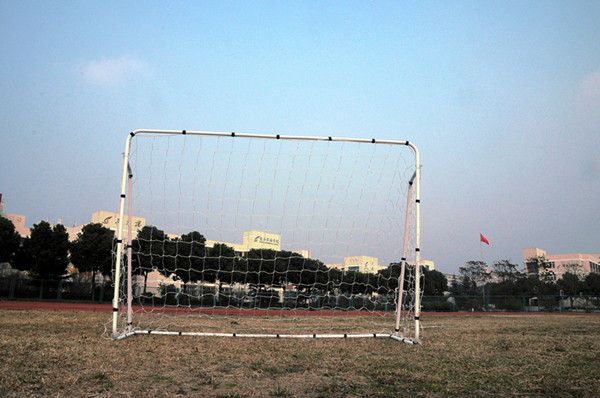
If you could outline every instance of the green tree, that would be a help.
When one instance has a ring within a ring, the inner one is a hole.
[[[215,278],[219,280],[220,288],[224,282],[231,284],[234,282],[234,273],[235,265],[238,259],[233,248],[225,244],[215,243],[211,248],[207,249],[207,267],[216,271]]]
[[[93,301],[94,295],[96,274],[106,275],[110,275],[112,266],[112,248],[115,232],[99,224],[95,224],[91,223],[84,226],[81,231],[77,236],[76,240],[71,243],[70,252],[71,250],[71,261],[80,272],[91,272],[92,276],[91,280],[92,296]]]
[[[32,269],[33,259],[29,248],[30,246],[30,238],[28,237],[23,238],[20,246],[15,254],[14,259],[14,267],[22,271],[28,271]]]
[[[442,273],[436,270],[429,270],[425,267],[423,267],[423,276],[424,282],[422,283],[423,289],[423,294],[431,296],[441,296],[444,292],[448,290],[448,285],[446,276]]]
[[[395,291],[398,287],[398,282],[401,272],[401,262],[397,263],[392,263],[386,268],[378,271],[378,274],[382,276],[377,290],[379,294],[385,295],[395,293]],[[405,267],[404,291],[410,291],[412,288],[411,283],[413,282],[410,277],[414,272],[414,267],[408,263]]]
[[[278,256],[279,252],[269,249],[250,249],[246,255],[244,261],[240,262],[239,265],[244,276],[245,282],[255,286],[258,291],[260,291],[264,285],[272,285],[277,283],[275,276],[275,263]],[[298,271],[303,272],[300,268]],[[298,276],[298,280],[302,279]]]
[[[204,274],[206,266],[206,249],[205,244],[206,240],[204,236],[196,231],[182,235],[181,239],[172,241],[167,244],[167,252],[173,255],[173,265],[172,269],[166,269],[165,277],[174,272],[185,284],[196,281],[209,279],[214,282],[214,275],[210,278]]]
[[[513,282],[525,276],[526,275],[518,270],[519,266],[516,264],[510,262],[510,260],[498,260],[493,265],[493,271],[497,278],[502,281],[508,281]]]
[[[487,283],[491,278],[491,274],[485,262],[476,260],[466,262],[464,266],[459,267],[459,272],[462,277],[465,277],[479,285]]]
[[[155,269],[163,271],[165,265],[171,268],[168,260],[165,263],[165,255],[169,253],[169,246],[166,235],[163,231],[154,226],[146,225],[139,232],[135,240],[132,241],[132,274],[143,275],[144,281],[143,294],[146,294],[148,273]]]
[[[573,296],[578,294],[585,288],[582,282],[576,274],[569,272],[565,272],[562,276],[557,282],[558,287],[568,296]]]
[[[58,224],[53,227],[46,221],[42,221],[38,224],[34,224],[29,238],[24,240],[21,253],[19,254],[20,262],[26,262],[27,264],[20,263],[19,269],[29,269],[34,275],[43,279],[55,279],[65,274],[67,265],[69,264],[69,246],[68,235],[63,225]]]
[[[570,273],[575,275],[579,278],[582,279],[584,274],[583,267],[581,264],[577,263],[570,263],[570,264],[563,265],[566,272],[566,273]]]
[[[498,260],[493,265],[493,273],[496,277],[496,281],[488,284],[490,295],[515,295],[515,296],[532,293],[528,289],[533,288],[525,273],[521,272],[518,265],[510,262],[509,260]]]
[[[330,270],[319,260],[303,257],[298,253],[287,251],[278,251],[267,249],[252,249],[242,258],[237,258],[234,264],[234,269],[231,281],[249,284],[261,303],[271,303],[276,299],[271,287],[281,287],[285,289],[288,284],[294,285],[297,291],[297,304],[307,304],[312,293],[323,293],[331,291],[340,286],[342,272],[338,270]]]
[[[422,266],[421,269],[421,288],[424,295],[442,295],[444,291],[448,291],[448,284],[447,279],[444,274],[436,270],[430,270]],[[375,290],[380,294],[393,294],[398,286],[398,281],[401,271],[401,263],[392,263],[386,268],[381,270],[376,274],[382,277],[376,280],[375,285]],[[414,266],[407,264],[405,270],[404,291],[409,291],[414,289],[414,281],[411,277],[414,273]]]
[[[21,238],[15,229],[14,225],[11,220],[0,216],[0,263],[7,262],[12,263],[21,243]]]
[[[593,272],[591,273],[590,273],[586,276],[584,281],[587,294],[596,295],[600,294],[600,274],[598,273]]]
[[[491,274],[485,262],[477,260],[467,261],[464,266],[459,267],[459,271],[460,277],[458,285],[458,291],[457,293],[465,295],[477,295],[483,287],[491,280]]]
[[[565,272],[562,276],[556,283],[557,287],[569,298],[571,309],[573,306],[573,298],[582,291],[586,289],[586,283],[582,282],[577,274],[570,272]]]

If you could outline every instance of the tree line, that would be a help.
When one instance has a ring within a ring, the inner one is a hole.
[[[172,239],[156,226],[144,226],[132,244],[132,257],[133,273],[144,277],[144,291],[148,273],[156,270],[165,276],[174,275],[185,284],[204,282],[208,283],[247,284],[259,290],[271,286],[285,287],[292,284],[299,291],[307,292],[355,294],[389,294],[397,290],[401,264],[394,263],[376,273],[348,272],[328,267],[317,259],[305,258],[295,252],[253,249],[242,256],[237,255],[232,247],[220,243],[208,248],[204,236],[196,230]],[[21,238],[10,220],[0,216],[0,263],[8,262],[15,268],[29,273],[33,277],[48,280],[59,279],[65,276],[70,262],[82,273],[90,273],[92,288],[98,275],[111,280],[115,243],[114,232],[98,223],[85,225],[74,241],[70,242],[65,227],[59,224],[51,226],[46,220],[34,225],[29,237]],[[423,269],[423,293],[428,296],[441,296],[447,291],[456,296],[500,295],[513,296],[600,294],[600,274],[592,273],[582,276],[575,265],[558,280],[549,280],[542,277],[548,269],[548,263],[543,257],[526,260],[539,274],[528,275],[516,264],[508,260],[498,260],[491,267],[485,262],[472,260],[459,267],[459,274],[449,285],[443,273]],[[406,280],[405,290],[410,289]]]
[[[236,255],[234,249],[224,244],[217,243],[210,247],[206,246],[206,239],[202,234],[196,231],[171,239],[161,230],[153,226],[145,226],[140,231],[137,237],[132,243],[132,266],[134,274],[143,275],[145,281],[149,272],[156,270],[165,276],[175,275],[184,283],[225,283],[231,285],[238,283],[260,290],[269,287],[285,287],[292,284],[296,290],[307,293],[334,294],[359,294],[368,295],[374,293],[386,295],[394,292],[398,286],[398,278],[400,274],[400,264],[393,264],[375,274],[354,271],[350,272],[328,267],[318,259],[304,258],[300,254],[284,250],[252,249],[242,256]],[[427,271],[433,282],[427,286],[431,294],[442,294],[448,285],[443,274],[436,271]],[[408,281],[404,289],[409,290]]]
[[[459,276],[452,281],[449,287],[450,292],[458,296],[475,296],[483,294],[495,296],[548,296],[557,295],[572,296],[581,294],[590,295],[600,295],[600,274],[593,272],[583,276],[577,264],[567,267],[567,271],[557,280],[544,277],[550,274],[549,262],[543,257],[525,260],[538,272],[530,274],[523,272],[517,264],[505,259],[494,262],[490,268],[486,262],[475,260],[469,261],[459,268]]]
[[[93,293],[97,274],[109,278],[112,271],[112,248],[114,244],[114,231],[106,228],[99,224],[89,224],[84,226],[76,239],[70,242],[65,226],[58,224],[51,226],[47,221],[42,221],[32,227],[28,237],[23,238],[16,232],[12,221],[0,216],[0,263],[9,263],[15,268],[22,271],[28,271],[32,277],[44,280],[57,280],[65,277],[67,273],[67,267],[72,263],[80,273],[91,273],[91,285]]]
[[[252,249],[243,256],[237,255],[232,247],[220,243],[208,248],[204,235],[195,230],[176,238],[169,238],[165,232],[154,226],[144,226],[132,242],[132,272],[143,277],[145,293],[148,273],[156,270],[166,277],[174,275],[185,284],[194,283],[246,284],[258,290],[276,286],[285,288],[291,284],[299,291],[308,293],[359,294],[390,294],[397,290],[401,264],[395,263],[377,273],[348,272],[328,267],[317,259],[305,258],[294,252],[263,249]],[[112,278],[113,256],[115,245],[115,232],[99,224],[86,224],[74,241],[70,243],[65,227],[59,224],[51,226],[46,220],[34,225],[29,237],[21,239],[8,219],[0,218],[0,262],[9,262],[17,269],[30,272],[32,276],[44,279],[59,279],[65,275],[70,262],[80,271],[91,273],[92,290],[97,274],[107,278]],[[424,295],[440,295],[447,290],[447,281],[442,272],[423,270],[425,276]],[[405,291],[411,289],[406,280]]]

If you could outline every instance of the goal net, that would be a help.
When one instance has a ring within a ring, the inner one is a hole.
[[[137,130],[128,136],[124,157],[114,270],[115,294],[113,304],[112,337],[121,338],[137,334],[158,334],[247,337],[314,338],[390,337],[408,342],[419,342],[420,285],[419,270],[419,189],[418,150],[408,141],[323,137],[309,137],[190,131]]]

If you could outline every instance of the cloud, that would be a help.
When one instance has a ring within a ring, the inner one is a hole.
[[[116,58],[105,58],[98,60],[93,60],[87,63],[83,67],[83,75],[90,81],[97,84],[118,84],[137,77],[143,76],[147,76],[149,72],[149,68],[146,63],[134,57],[128,56],[124,56]]]

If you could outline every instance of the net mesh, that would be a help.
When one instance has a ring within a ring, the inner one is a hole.
[[[415,170],[413,152],[405,146],[328,141],[300,141],[181,135],[145,135],[133,138],[129,161],[131,166],[130,215],[125,221],[123,237],[131,236],[131,249],[123,253],[119,294],[120,330],[160,330],[238,333],[390,333],[394,332],[402,258],[407,257],[404,279],[400,329],[406,338],[414,333],[414,279],[415,229],[409,182]],[[128,296],[134,314],[128,320],[127,307]],[[131,287],[128,294],[128,265],[131,269]]]

